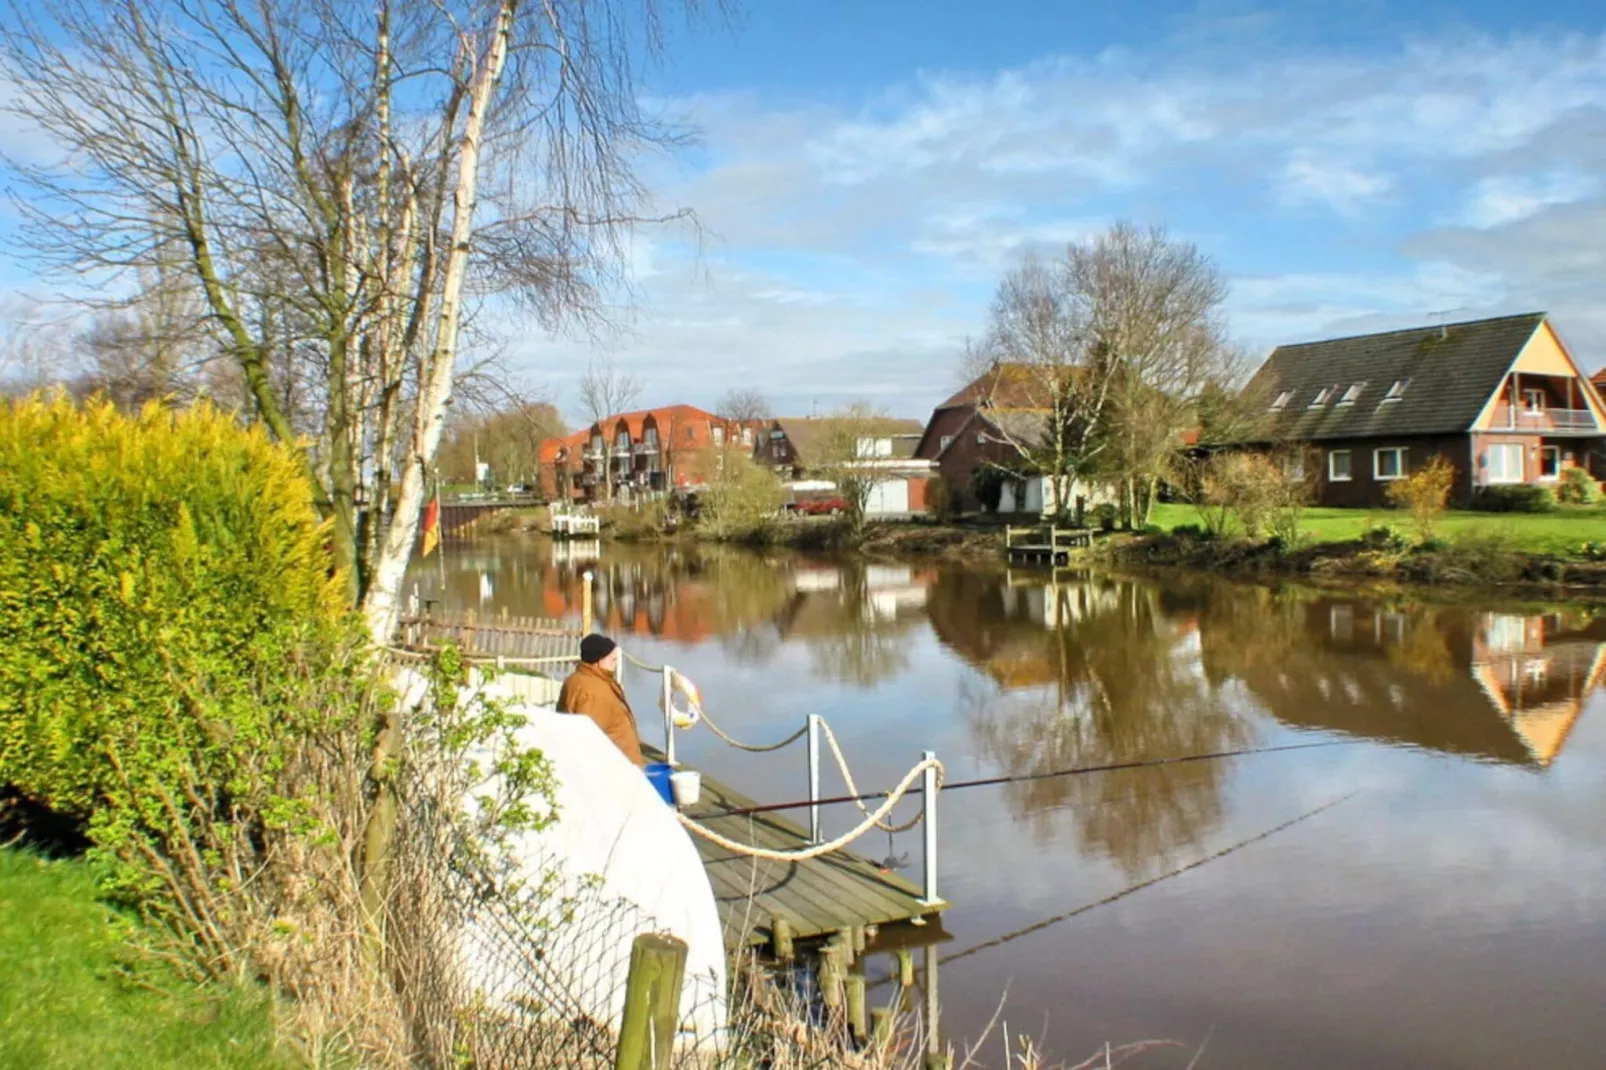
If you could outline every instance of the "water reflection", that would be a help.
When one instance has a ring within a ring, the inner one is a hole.
[[[421,599],[482,613],[579,621],[584,574],[592,573],[597,628],[692,646],[716,643],[738,664],[764,665],[790,644],[806,649],[815,675],[871,689],[908,670],[913,643],[925,629],[978,672],[958,688],[961,711],[982,755],[1007,774],[1035,774],[1066,767],[1252,746],[1257,715],[1266,711],[1283,724],[1540,769],[1553,762],[1606,668],[1606,623],[1581,610],[1521,613],[1376,602],[1301,589],[1229,585],[1203,579],[1151,582],[1097,575],[1037,574],[813,559],[706,547],[607,546],[592,542],[488,541],[455,545],[442,561],[424,562],[414,573]],[[1221,766],[1170,769],[1136,793],[1124,778],[1034,780],[1011,787],[1012,803],[1043,837],[1051,837],[1067,809],[1079,839],[1138,869],[1193,844],[1220,812]]]
[[[775,740],[810,711],[829,715],[863,784],[893,783],[921,748],[936,748],[954,777],[1039,774],[1057,769],[1287,743],[1334,740],[1343,746],[1083,777],[1045,778],[957,793],[942,812],[942,885],[953,906],[943,921],[968,953],[943,970],[943,1015],[957,1037],[976,1035],[1009,988],[1011,1021],[1049,1022],[1057,1057],[1076,1056],[1104,1041],[1213,1036],[1199,1068],[1501,1066],[1596,1067],[1602,1035],[1592,985],[1606,941],[1606,850],[1598,830],[1606,773],[1606,729],[1598,696],[1606,671],[1606,622],[1587,611],[1488,604],[1467,607],[1170,577],[1165,580],[856,562],[722,549],[505,540],[455,544],[416,570],[421,595],[459,611],[579,620],[583,572],[592,569],[599,625],[696,678],[721,724],[746,740]],[[773,800],[801,797],[807,779],[797,752],[748,756],[695,731],[682,738],[686,759],[745,792]],[[1359,788],[1343,807],[1090,914],[1080,910],[1138,882],[1214,855]],[[626,681],[634,700],[652,703],[651,680]],[[851,806],[827,818],[851,825]]]
[[[962,696],[977,749],[1009,776],[1038,776],[1004,788],[1014,811],[1030,824],[1040,843],[1068,828],[1082,848],[1115,860],[1130,877],[1172,864],[1181,851],[1194,848],[1221,820],[1225,763],[1203,763],[1097,776],[1042,777],[1047,773],[1083,766],[1220,751],[1248,745],[1255,738],[1251,720],[1202,671],[1196,613],[1164,599],[1159,588],[1118,579],[1092,578],[1046,584],[951,573],[934,587],[930,608],[932,625],[944,642],[986,672],[992,686]]]

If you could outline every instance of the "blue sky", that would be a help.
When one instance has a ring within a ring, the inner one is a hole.
[[[921,416],[954,385],[965,336],[982,332],[992,287],[1022,253],[1091,234],[1119,218],[1164,224],[1214,257],[1232,283],[1227,313],[1233,337],[1257,356],[1280,341],[1520,310],[1548,309],[1586,369],[1606,362],[1606,24],[1599,6],[1567,3],[1504,5],[1289,4],[1271,8],[1242,3],[1094,5],[1000,0],[982,5],[935,0],[775,0],[671,30],[665,63],[647,76],[650,102],[701,128],[701,146],[674,159],[649,159],[644,170],[662,208],[693,208],[705,229],[643,231],[634,245],[636,289],[630,328],[605,338],[528,340],[518,349],[522,366],[575,410],[574,367],[606,354],[645,379],[649,401],[709,404],[728,386],[756,385],[786,413],[866,398],[899,414]]]

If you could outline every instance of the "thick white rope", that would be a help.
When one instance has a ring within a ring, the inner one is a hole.
[[[908,791],[919,777],[929,768],[936,768],[939,787],[945,770],[938,759],[921,759],[890,793],[882,805],[852,830],[830,841],[798,850],[786,851],[764,848],[734,840],[706,827],[677,810],[676,815],[683,827],[717,845],[737,853],[757,858],[781,862],[802,862],[841,850],[873,828],[884,827],[881,823]]]
[[[765,753],[779,750],[802,738],[807,732],[807,724],[788,737],[772,744],[762,745],[753,745],[742,742],[729,735],[710,719],[704,710],[699,710],[701,723],[705,724],[717,737],[727,744],[737,749],[751,753]],[[645,671],[659,675],[665,670],[664,666],[651,666],[637,659],[621,648],[624,658],[632,664]]]
[[[820,723],[831,750],[836,759],[849,794],[862,813],[869,815],[871,812],[859,795],[859,790],[855,783],[846,758],[828,722],[822,717]],[[904,832],[917,826],[925,817],[923,810],[904,824],[894,826],[884,823],[885,812],[878,813],[873,826],[889,833]],[[941,790],[944,768],[937,762],[937,790]]]

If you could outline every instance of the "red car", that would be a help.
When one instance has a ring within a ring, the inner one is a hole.
[[[839,498],[824,498],[820,499],[808,499],[794,503],[793,507],[794,511],[806,515],[839,515],[847,511],[847,503]]]

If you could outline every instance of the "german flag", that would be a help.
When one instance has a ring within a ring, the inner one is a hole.
[[[439,498],[428,501],[423,517],[421,557],[427,557],[438,546],[440,539],[439,529],[440,515]]]

